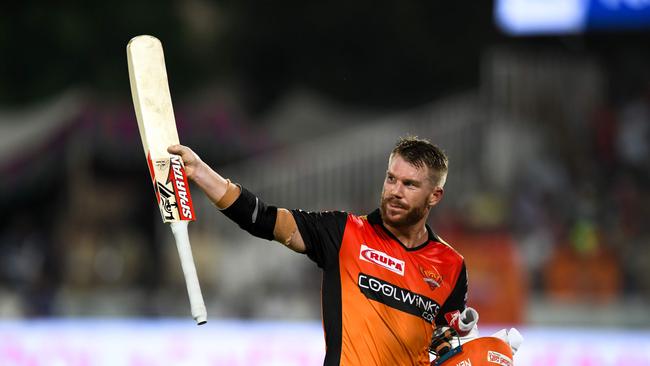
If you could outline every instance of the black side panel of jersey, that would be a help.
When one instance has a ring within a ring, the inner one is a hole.
[[[322,269],[327,269],[336,264],[336,269],[338,272],[338,257],[339,251],[342,241],[348,214],[340,211],[311,212],[307,212],[300,210],[292,210],[291,212],[297,224],[299,231],[306,246],[306,254],[312,260]]]
[[[456,310],[462,311],[466,308],[466,304],[468,287],[467,272],[465,262],[463,261],[462,268],[453,290],[438,313],[435,319],[436,325],[449,326],[445,318],[444,319],[444,314]]]
[[[323,324],[325,335],[326,349],[326,353],[323,366],[339,366],[340,364],[342,345],[342,307],[341,290],[340,271],[337,269],[327,270],[323,272],[322,295],[322,302]]]
[[[342,337],[342,311],[341,288],[339,265],[339,253],[347,220],[347,213],[341,212],[329,212],[309,213],[299,210],[291,210],[292,213],[304,242],[306,246],[306,254],[311,259],[323,270],[322,291],[322,302],[323,324],[327,350],[323,366],[339,366],[341,357]]]

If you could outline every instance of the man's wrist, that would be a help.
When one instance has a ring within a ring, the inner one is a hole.
[[[238,199],[240,195],[242,190],[240,186],[233,183],[228,179],[226,179],[226,185],[224,194],[214,203],[219,209],[223,210],[228,208]]]
[[[214,187],[215,183],[219,184],[220,181],[224,179],[214,172],[213,172],[209,166],[203,162],[200,162],[194,169],[192,180],[200,187],[205,190],[207,188]],[[211,180],[213,180],[216,179],[216,182]]]

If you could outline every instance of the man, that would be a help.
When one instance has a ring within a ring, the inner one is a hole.
[[[448,168],[448,159],[440,149],[426,140],[410,137],[399,140],[389,157],[388,167],[383,185],[380,208],[364,217],[342,212],[322,212],[312,213],[269,206],[246,189],[232,183],[215,172],[188,148],[180,145],[171,146],[167,151],[182,156],[188,177],[196,183],[224,214],[255,236],[280,242],[296,252],[304,253],[323,270],[322,295],[323,323],[327,348],[324,365],[429,365],[428,348],[434,325],[448,325],[445,314],[466,309],[467,276],[463,257],[437,236],[426,224],[429,211],[442,200]]]

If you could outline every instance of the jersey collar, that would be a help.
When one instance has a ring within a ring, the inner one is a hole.
[[[421,244],[411,248],[407,247],[391,232],[385,227],[381,218],[380,208],[378,208],[367,215],[368,222],[374,225],[378,225],[382,228],[385,233],[402,246],[405,250],[409,251],[413,251],[421,249],[425,247],[428,243],[432,241],[436,242],[440,242],[440,240],[435,233],[431,229],[428,224],[424,224],[428,234],[428,240]]]

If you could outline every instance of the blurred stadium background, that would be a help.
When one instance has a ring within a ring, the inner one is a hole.
[[[0,365],[319,365],[324,351],[320,321],[320,273],[310,260],[276,245],[244,235],[194,189],[198,220],[190,226],[194,253],[209,314],[209,324],[197,329],[193,324],[173,239],[155,207],[131,101],[125,55],[127,40],[138,34],[153,34],[163,41],[181,139],[217,170],[273,203],[290,208],[368,212],[377,206],[388,151],[399,136],[414,134],[428,138],[449,152],[451,166],[445,198],[428,223],[467,257],[470,280],[469,304],[479,309],[483,336],[502,327],[518,326],[527,340],[515,359],[517,365],[650,365],[650,31],[649,3],[629,0],[511,0],[474,4],[428,1],[375,2],[225,1],[194,0],[118,2],[5,3],[0,14],[0,210],[7,215],[0,223]]]

